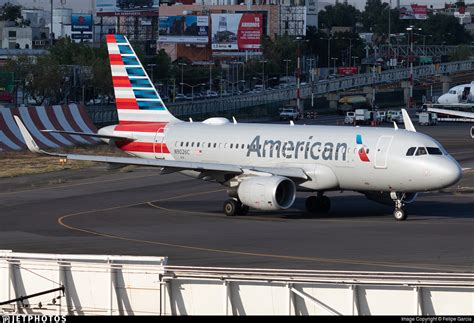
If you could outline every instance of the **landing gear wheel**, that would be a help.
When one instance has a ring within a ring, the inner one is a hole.
[[[238,212],[237,214],[239,208],[238,203],[236,200],[232,199],[229,199],[225,201],[223,207],[224,213],[228,216],[234,216],[238,214]]]
[[[305,204],[306,210],[310,213],[317,213],[319,208],[319,199],[315,196],[310,196],[306,199]]]
[[[249,211],[249,207],[245,205],[241,204],[240,204],[238,209],[237,211],[237,215],[241,215],[243,216],[247,215]]]
[[[318,214],[324,214],[329,212],[331,205],[330,199],[326,196],[311,196],[307,198],[305,203],[306,209],[309,213]]]
[[[330,207],[331,209],[331,204],[330,199],[326,196],[321,196],[320,198],[319,196],[320,202],[320,209],[322,213],[329,213]]]
[[[407,216],[406,212],[402,209],[400,208],[396,208],[393,213],[394,218],[399,221],[402,221],[406,220]]]

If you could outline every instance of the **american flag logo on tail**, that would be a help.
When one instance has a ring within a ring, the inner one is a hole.
[[[126,37],[122,35],[107,35],[106,38],[112,75],[114,89],[119,122],[121,124],[146,124],[159,122],[164,123],[178,121],[167,109]]]

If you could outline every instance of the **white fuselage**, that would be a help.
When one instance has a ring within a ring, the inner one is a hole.
[[[457,162],[433,139],[423,134],[400,129],[359,127],[323,126],[230,123],[216,124],[179,122],[167,124],[164,135],[142,132],[113,132],[114,126],[103,128],[100,132],[131,136],[139,142],[154,143],[158,148],[148,152],[138,151],[129,153],[139,157],[213,163],[234,164],[243,168],[262,167],[291,167],[303,169],[310,179],[296,184],[299,191],[316,191],[339,190],[372,191],[393,191],[414,192],[434,190],[449,186],[458,181],[461,175],[461,170]],[[443,153],[438,155],[429,154],[406,156],[410,147],[425,147],[438,148]],[[167,147],[168,153],[162,153],[161,140]]]

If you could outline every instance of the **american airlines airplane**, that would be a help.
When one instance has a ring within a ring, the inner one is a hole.
[[[184,122],[174,117],[164,104],[127,39],[121,35],[106,35],[118,114],[119,124],[101,128],[97,134],[70,132],[65,133],[98,137],[128,153],[134,157],[120,157],[68,154],[53,154],[67,159],[160,167],[163,174],[179,172],[201,180],[218,182],[226,187],[229,197],[222,208],[227,216],[246,215],[250,208],[271,211],[287,209],[293,205],[297,191],[317,193],[305,199],[307,212],[318,214],[329,212],[331,203],[325,192],[347,190],[361,192],[374,201],[395,205],[393,215],[396,220],[405,220],[407,216],[403,206],[415,200],[418,192],[438,190],[454,184],[460,179],[462,174],[460,166],[437,141],[426,135],[417,133],[407,113],[403,111],[406,129],[332,126],[317,126],[286,124],[247,124],[216,117],[200,122]],[[37,153],[51,154],[40,149],[20,119],[16,117],[16,121],[29,149]],[[50,129],[45,131],[64,132]]]
[[[469,84],[463,84],[453,87],[446,93],[442,95],[438,98],[438,104],[430,105],[426,111],[467,119],[472,119],[474,122],[474,112],[464,111],[459,111],[466,108],[468,109],[474,107],[474,96],[471,91],[471,88],[474,93],[474,81]],[[474,138],[474,127],[471,127],[471,137]]]
[[[448,92],[442,95],[438,99],[438,104],[447,105],[455,105],[459,106],[461,105],[474,106],[474,94],[473,96],[474,88],[474,81],[469,84],[463,84],[450,88]]]

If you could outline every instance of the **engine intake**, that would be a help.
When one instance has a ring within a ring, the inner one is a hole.
[[[292,206],[295,200],[296,192],[296,188],[294,182],[285,177],[277,176],[271,176],[267,177],[253,177],[245,179],[239,185],[237,193],[239,198],[242,203],[250,207],[262,210],[273,210],[286,209]]]

